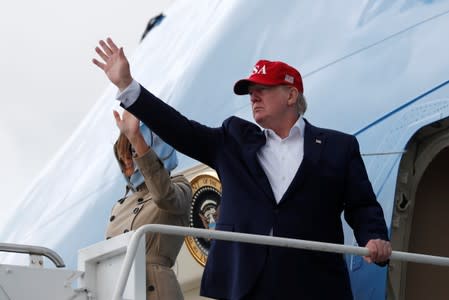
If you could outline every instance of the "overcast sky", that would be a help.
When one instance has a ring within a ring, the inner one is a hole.
[[[163,11],[173,0],[137,0],[133,1],[101,0],[90,1],[86,0],[70,1],[43,0],[39,1],[23,0],[5,2],[0,11],[0,77],[1,99],[0,136],[1,144],[0,151],[2,176],[0,182],[0,221],[6,215],[23,194],[25,189],[46,165],[80,123],[83,118],[102,93],[108,83],[104,74],[90,61],[95,55],[94,48],[100,39],[110,36],[126,49],[124,53],[131,54],[136,47],[149,19]]]

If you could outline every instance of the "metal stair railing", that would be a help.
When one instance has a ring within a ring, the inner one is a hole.
[[[133,235],[129,243],[113,296],[113,300],[122,300],[122,298],[137,248],[139,241],[146,233],[151,232],[166,234],[185,236],[193,236],[208,239],[212,239],[232,241],[283,247],[294,248],[318,251],[348,254],[354,254],[360,256],[366,256],[370,253],[366,247],[349,246],[345,245],[303,240],[269,236],[212,230],[168,225],[154,224],[150,224],[138,228]],[[393,250],[390,260],[395,260],[436,265],[449,267],[449,258],[445,257],[403,252]]]
[[[44,256],[51,260],[55,265],[56,267],[61,268],[66,266],[62,258],[54,251],[48,248],[44,247],[30,245],[26,245],[9,243],[0,243],[0,252],[6,252],[19,253],[28,254],[31,256],[36,255],[40,256]]]

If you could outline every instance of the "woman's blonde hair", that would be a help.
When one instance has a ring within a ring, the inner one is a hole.
[[[132,159],[132,148],[131,144],[126,136],[122,133],[121,132],[114,146],[114,152],[119,162],[123,170],[124,168],[124,161]]]

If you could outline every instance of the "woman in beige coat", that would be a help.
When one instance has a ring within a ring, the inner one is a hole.
[[[139,120],[125,111],[121,118],[118,112],[114,111],[116,122],[121,133],[113,148],[127,183],[125,198],[121,199],[114,205],[106,232],[106,238],[110,238],[119,234],[134,230],[143,225],[152,223],[182,226],[187,226],[192,194],[191,186],[185,177],[181,175],[170,177],[169,172],[177,166],[176,152],[153,133],[145,125],[139,126]],[[177,300],[184,299],[175,274],[172,269],[183,242],[183,237],[171,235],[148,233],[146,237],[146,251],[147,299]]]

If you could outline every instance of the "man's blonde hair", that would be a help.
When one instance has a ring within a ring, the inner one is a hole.
[[[302,93],[298,91],[297,102],[297,109],[299,114],[302,115],[304,114],[307,109],[307,103],[305,97]],[[293,87],[288,85],[284,85],[282,86],[287,92],[287,89],[291,89],[295,87]],[[297,90],[296,87],[295,89]]]
[[[298,110],[301,115],[304,115],[307,109],[307,104],[305,96],[301,93],[298,93],[297,102]]]

